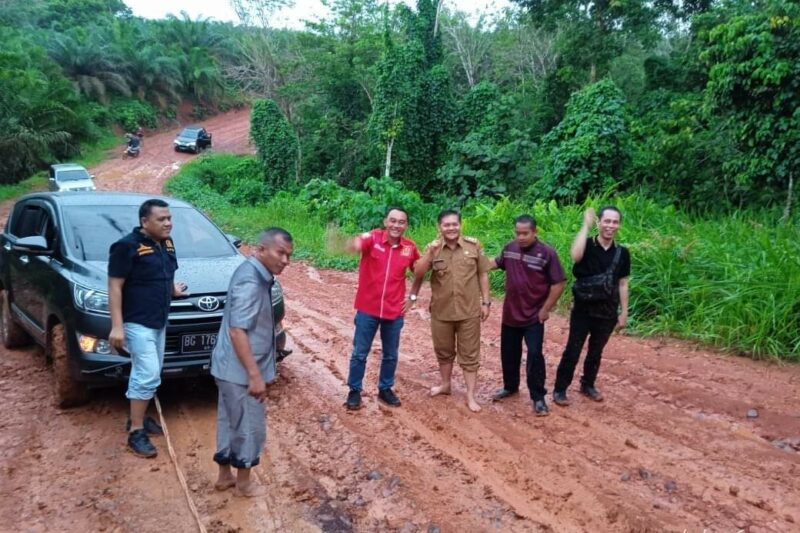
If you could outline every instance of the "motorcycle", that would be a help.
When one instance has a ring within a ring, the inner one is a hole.
[[[125,135],[127,142],[127,146],[122,156],[123,159],[127,159],[129,157],[138,157],[140,153],[141,147],[141,138],[129,133]]]
[[[122,158],[126,159],[130,157],[135,158],[139,156],[140,152],[140,147],[138,146],[133,146],[129,145],[123,153]]]

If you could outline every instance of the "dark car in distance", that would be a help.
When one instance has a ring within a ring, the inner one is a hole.
[[[127,379],[130,371],[130,358],[113,350],[108,340],[111,325],[107,288],[107,264],[110,245],[138,225],[138,206],[151,196],[129,193],[93,192],[43,193],[25,195],[15,203],[0,241],[0,330],[4,346],[11,348],[33,342],[42,346],[48,359],[52,360],[58,404],[65,407],[86,401],[88,388],[108,385]],[[162,377],[195,377],[209,374],[210,357],[221,323],[231,273],[246,259],[238,251],[239,240],[226,234],[194,207],[177,199],[161,198],[169,203],[174,225],[172,233],[180,266],[174,279],[186,282],[190,296],[172,300],[167,328],[165,358]],[[276,325],[284,318],[284,306],[282,289],[277,279],[271,296]],[[279,327],[275,346],[283,348],[286,334]]]
[[[196,125],[185,127],[174,140],[174,147],[175,151],[189,151],[196,154],[203,150],[212,146],[212,134],[208,132],[202,126]]]

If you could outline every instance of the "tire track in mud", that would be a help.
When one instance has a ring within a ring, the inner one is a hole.
[[[523,397],[485,406],[484,412],[476,416],[466,413],[457,397],[429,399],[426,392],[437,376],[426,325],[409,314],[403,335],[397,385],[405,406],[393,412],[393,418],[419,442],[429,445],[462,468],[518,517],[535,516],[541,523],[529,526],[587,530],[680,530],[690,524],[719,528],[758,527],[771,531],[788,531],[799,509],[792,497],[798,487],[793,475],[796,457],[776,449],[749,429],[737,428],[734,418],[718,411],[736,410],[738,386],[746,382],[746,371],[714,394],[690,377],[707,363],[679,353],[680,345],[665,350],[656,343],[620,337],[612,341],[604,370],[609,389],[606,404],[595,404],[578,397],[568,410],[553,406],[553,415],[544,420],[531,417],[530,405]],[[307,325],[289,323],[289,327],[313,358],[324,359],[336,380],[324,390],[334,392],[338,386],[343,401],[352,330],[350,310],[332,312],[322,299],[297,291],[290,281],[285,282],[290,320],[298,314]],[[491,393],[488,384],[499,379],[497,343],[484,334],[484,368],[480,380],[483,397]],[[553,375],[566,334],[564,319],[556,318],[548,327],[547,349],[549,377]],[[326,289],[335,289],[326,301],[348,301],[354,292],[355,277],[345,284],[341,273],[331,273]],[[616,351],[629,351],[629,344],[654,346],[641,371],[631,371],[638,361],[617,356]],[[376,342],[369,360],[365,388],[376,380],[380,349]],[[797,430],[797,422],[789,415],[773,416],[779,421],[794,421],[788,431]],[[733,431],[734,438],[727,451],[724,435]],[[515,461],[506,457],[520,457],[530,448],[533,456]],[[662,351],[655,364],[649,364],[652,353]],[[333,350],[329,338],[337,336],[341,339]],[[714,354],[702,356],[713,361],[726,360]],[[449,441],[439,445],[441,427]],[[771,464],[763,476],[752,474]],[[749,449],[742,459],[743,442]],[[781,377],[791,385],[793,376]],[[323,284],[330,273],[322,271]],[[741,488],[740,497],[731,494]],[[773,405],[775,413],[783,406]]]

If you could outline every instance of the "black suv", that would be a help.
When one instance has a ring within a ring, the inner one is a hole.
[[[90,192],[28,194],[15,203],[0,241],[0,325],[4,347],[11,348],[33,341],[42,346],[47,357],[52,360],[58,403],[65,407],[86,401],[88,387],[108,385],[128,378],[131,359],[114,352],[107,339],[111,328],[107,290],[107,259],[110,245],[138,225],[138,206],[151,196],[128,193]],[[191,205],[172,198],[162,198],[169,203],[174,225],[172,233],[179,261],[176,279],[187,283],[190,296],[173,300],[168,320],[163,378],[208,375],[211,351],[216,341],[231,275],[244,258],[238,251],[239,240],[226,234]],[[277,280],[272,290],[276,325],[284,318],[283,290]],[[283,349],[286,334],[279,328],[276,345]]]
[[[207,132],[203,127],[196,125],[184,128],[178,135],[174,141],[174,147],[175,151],[190,151],[196,154],[202,150],[207,148],[211,148],[212,142],[212,134]]]

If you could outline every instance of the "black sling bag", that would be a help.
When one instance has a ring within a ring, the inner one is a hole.
[[[614,258],[610,267],[603,273],[577,279],[572,287],[573,296],[577,300],[584,302],[592,302],[609,301],[615,299],[617,292],[617,287],[614,274],[618,264],[621,254],[621,247],[617,245]]]

